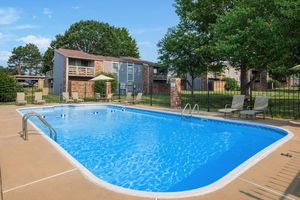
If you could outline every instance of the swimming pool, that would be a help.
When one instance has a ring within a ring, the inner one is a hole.
[[[275,147],[286,141],[291,136],[285,130],[273,127],[260,125],[252,123],[248,123],[199,117],[182,117],[177,114],[111,105],[65,105],[47,107],[19,109],[22,114],[34,111],[43,116],[47,121],[57,132],[57,138],[56,142],[69,158],[87,174],[94,181],[112,189],[128,192],[132,191],[138,194],[168,194],[173,193],[184,194],[188,191],[199,192],[196,194],[202,194],[220,187],[227,183],[255,163],[258,159],[265,156]],[[49,135],[47,128],[36,119],[32,118],[32,123],[45,134]]]

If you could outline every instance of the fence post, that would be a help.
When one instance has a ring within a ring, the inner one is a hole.
[[[33,92],[34,84],[32,84],[31,95],[31,102],[33,105],[34,101]]]
[[[134,101],[135,89],[135,84],[133,82],[132,88],[133,86],[133,90],[132,94],[133,96],[132,95],[133,103],[134,105]]]
[[[153,83],[151,83],[150,88],[150,106],[154,105],[153,104],[152,100],[153,96]]]
[[[180,107],[181,103],[180,100],[181,84],[181,79],[179,78],[173,78],[171,79],[170,80],[170,106],[171,108],[175,108]]]
[[[210,112],[210,93],[209,89],[210,91],[209,86],[209,80],[207,75],[207,81],[206,79],[207,83],[206,86],[207,84],[207,111]]]
[[[119,102],[121,102],[121,83],[119,83],[118,94]]]

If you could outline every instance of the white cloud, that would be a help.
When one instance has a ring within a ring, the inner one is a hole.
[[[19,18],[19,14],[17,10],[13,8],[0,8],[0,25],[4,25],[11,24],[18,20]]]
[[[81,7],[78,6],[72,6],[72,9],[77,10]]]
[[[48,18],[52,18],[52,11],[48,8],[44,8],[43,10],[43,14],[47,16]]]
[[[29,24],[25,24],[23,25],[18,25],[14,28],[18,30],[32,29],[37,28],[37,26]]]
[[[23,42],[25,44],[32,43],[30,44],[35,44],[39,49],[44,50],[48,48],[50,46],[51,40],[50,38],[43,37],[41,36],[29,35],[25,37],[23,37],[18,39],[17,41]]]
[[[0,61],[5,62],[7,62],[10,56],[11,56],[11,52],[7,51],[0,51]]]

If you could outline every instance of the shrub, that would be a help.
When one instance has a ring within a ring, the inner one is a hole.
[[[273,79],[268,81],[270,88],[279,88],[281,84],[278,80]]]
[[[225,81],[225,89],[228,90],[238,90],[239,88],[238,82],[233,78],[227,77],[226,77],[222,80]]]
[[[104,81],[95,81],[94,88],[94,92],[97,93],[105,94],[105,82],[108,82],[103,80]],[[101,75],[101,74],[115,79],[111,80],[110,79],[111,85],[111,89],[113,93],[117,87],[117,81],[115,76],[111,73],[108,73],[102,72],[98,74],[97,75],[97,76]]]
[[[2,71],[0,71],[0,102],[6,102],[15,101],[17,91],[18,92],[23,91],[22,87],[18,85],[15,79],[6,73]]]

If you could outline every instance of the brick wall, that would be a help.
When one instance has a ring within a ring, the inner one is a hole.
[[[103,72],[104,70],[104,65],[103,61],[95,61],[94,65],[95,64],[94,68],[95,70],[95,75],[100,72]]]
[[[211,87],[212,91],[225,91],[225,81],[223,81],[213,80],[212,89]]]
[[[92,81],[73,80],[72,80],[69,80],[69,93],[71,94],[73,92],[78,92],[80,97],[93,97],[94,95],[94,82]]]
[[[150,92],[150,85],[153,81],[153,67],[151,67],[147,65],[143,65],[143,71],[142,75],[143,81],[143,93],[145,94],[149,94]]]
[[[169,84],[164,81],[165,82],[159,81],[154,81],[153,84],[153,94],[163,94],[161,93],[168,94],[170,91],[170,84]]]

